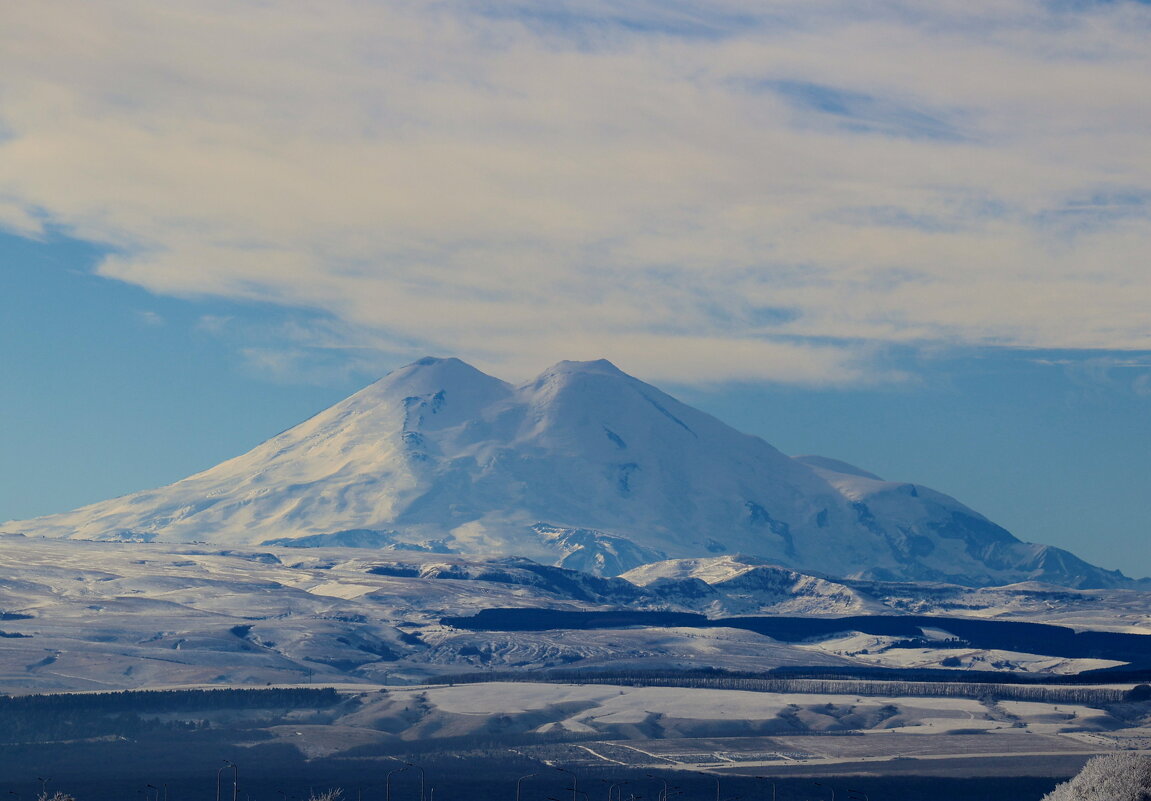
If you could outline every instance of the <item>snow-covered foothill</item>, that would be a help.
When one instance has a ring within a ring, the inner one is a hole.
[[[726,627],[649,626],[599,630],[473,631],[441,624],[444,617],[466,617],[488,607],[579,611],[648,610],[704,613],[714,618],[744,614],[797,614],[793,600],[804,606],[803,616],[842,617],[842,587],[829,581],[828,594],[803,594],[794,599],[773,589],[723,594],[724,565],[697,565],[718,589],[695,577],[638,584],[512,558],[346,548],[222,548],[197,544],[100,542],[0,536],[0,692],[150,687],[175,684],[239,684],[314,680],[340,683],[428,681],[438,676],[498,669],[530,673],[539,669],[630,670],[718,669],[755,672],[786,666],[934,665],[959,654],[962,668],[1058,671],[1101,664],[1058,659],[1040,654],[982,654],[972,649],[874,646],[872,635],[841,634],[787,644],[749,630]],[[1146,595],[1132,591],[987,590],[951,587],[948,594],[934,596],[941,615],[1076,623],[1151,634]],[[909,589],[895,584],[892,598],[884,597],[880,583],[857,595],[868,608],[895,614]],[[952,636],[943,628],[922,627],[927,643]],[[812,577],[798,578],[797,587],[822,586]],[[696,593],[683,592],[684,582],[695,582]],[[683,562],[668,569],[683,574]],[[725,564],[737,576],[737,564]]]

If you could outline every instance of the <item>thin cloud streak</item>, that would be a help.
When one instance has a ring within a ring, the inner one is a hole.
[[[713,3],[703,10],[643,3],[612,11],[594,0],[564,3],[548,16],[504,4],[312,2],[159,4],[128,0],[92,5],[63,0],[9,9],[0,43],[0,225],[29,236],[46,222],[113,249],[99,273],[165,294],[270,301],[330,316],[351,346],[391,354],[455,352],[493,370],[529,373],[556,359],[608,356],[645,377],[683,381],[766,379],[818,385],[900,378],[883,369],[882,349],[898,344],[1149,350],[1151,153],[1148,149],[1151,7],[1123,2],[1062,9],[1040,2],[938,3],[777,2],[751,12],[741,3]],[[248,356],[273,368],[288,363],[256,343]]]

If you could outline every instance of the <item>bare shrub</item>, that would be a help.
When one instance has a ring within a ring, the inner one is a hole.
[[[1091,758],[1079,773],[1069,781],[1059,785],[1041,801],[1151,801],[1151,757],[1138,754],[1115,754]]]
[[[332,788],[318,793],[313,791],[310,795],[308,801],[341,801],[343,793],[342,788]]]

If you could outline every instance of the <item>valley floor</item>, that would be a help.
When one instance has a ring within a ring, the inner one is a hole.
[[[708,772],[716,776],[1070,776],[1093,754],[1121,751],[1151,752],[1151,702],[1055,704],[984,699],[864,696],[838,693],[780,693],[690,688],[514,682],[342,688],[317,705],[293,697],[316,692],[311,688],[241,691],[234,706],[189,707],[177,692],[161,700],[152,694],[38,696],[27,700],[25,719],[8,709],[9,735],[0,736],[1,748],[27,748],[46,760],[75,748],[116,750],[146,738],[179,742],[188,756],[228,753],[237,763],[265,753],[287,754],[302,764],[344,759],[374,762],[483,751],[535,765],[556,766],[572,771]],[[62,714],[68,716],[67,736],[46,727]],[[242,700],[279,692],[268,704]]]
[[[21,729],[7,712],[0,730],[0,789],[31,798],[41,789],[32,779],[51,776],[82,801],[121,799],[167,781],[174,801],[209,798],[222,760],[244,765],[244,777],[262,783],[254,801],[303,796],[286,781],[370,788],[359,801],[379,801],[382,777],[407,761],[424,767],[449,801],[448,783],[491,774],[490,796],[467,790],[473,801],[509,797],[508,780],[558,767],[596,782],[658,774],[680,784],[746,783],[750,794],[762,776],[790,788],[777,801],[811,798],[815,780],[881,789],[870,797],[923,799],[921,781],[995,778],[972,798],[1028,800],[1074,772],[1094,753],[1151,750],[1151,700],[1124,697],[1134,683],[1079,688],[1057,683],[1061,673],[1119,664],[1109,652],[1066,657],[964,646],[929,625],[914,639],[844,632],[792,642],[737,628],[638,627],[589,630],[479,631],[448,626],[442,619],[494,608],[553,610],[630,609],[611,586],[537,566],[431,554],[382,553],[340,549],[233,551],[206,547],[72,542],[0,537],[0,693],[45,695],[68,713],[30,714]],[[853,613],[905,612],[1102,627],[1127,637],[1149,632],[1151,595],[1129,591],[1080,592],[1027,587],[978,591],[938,586],[908,607],[902,586],[868,590],[886,605]],[[1026,693],[1043,685],[972,684],[950,694],[908,682],[793,680],[780,686],[644,686],[607,675],[768,670],[775,668],[929,667],[950,661],[979,670],[1047,673],[1052,693]],[[274,688],[336,687],[338,699],[317,707],[294,702],[201,708],[135,708],[146,693],[124,693],[124,714],[95,710],[85,700],[116,691],[172,687]],[[683,605],[675,611],[715,617],[782,614],[770,595],[728,593],[725,607]],[[556,669],[586,676],[568,683],[530,681]],[[524,794],[523,801],[554,797],[559,785]],[[805,613],[816,612],[823,596],[804,596]],[[838,621],[845,610],[835,606],[817,619]]]

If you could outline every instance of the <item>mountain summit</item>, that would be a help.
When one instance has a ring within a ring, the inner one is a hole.
[[[611,576],[662,559],[744,554],[821,574],[891,580],[927,580],[986,586],[1034,579],[1076,587],[1122,586],[1130,581],[1118,573],[1096,568],[1057,548],[1024,543],[981,515],[942,493],[918,485],[888,482],[865,471],[825,457],[788,457],[760,438],[743,434],[603,361],[560,363],[516,387],[454,359],[426,358],[399,369],[345,400],[231,460],[171,485],[0,528],[30,535],[102,540],[203,541],[228,545],[330,545],[516,555]]]

